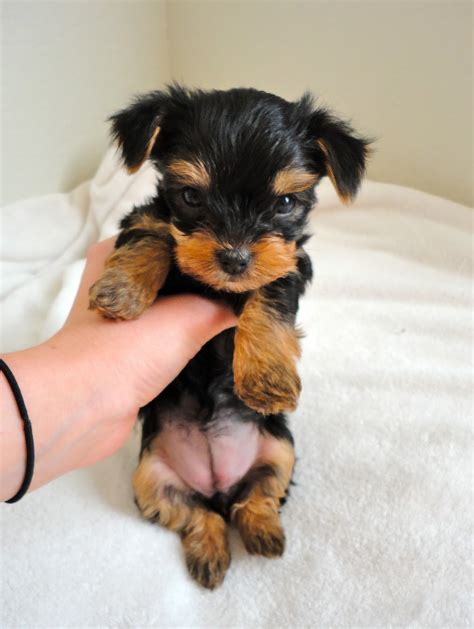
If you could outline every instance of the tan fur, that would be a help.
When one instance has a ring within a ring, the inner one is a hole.
[[[178,181],[184,185],[200,188],[208,188],[210,185],[210,176],[204,164],[201,160],[189,161],[180,159],[172,162],[167,166],[168,172],[172,174]]]
[[[190,573],[200,584],[209,589],[213,589],[223,581],[231,560],[227,537],[225,520],[216,513],[197,508],[195,508],[189,523],[182,536],[182,540],[187,566]]]
[[[273,470],[273,474],[267,475],[256,481],[249,494],[244,500],[234,504],[231,510],[231,519],[237,526],[243,541],[249,553],[263,555],[269,557],[276,557],[283,554],[285,543],[285,536],[280,522],[279,511],[281,500],[285,497],[292,474],[295,459],[293,447],[287,440],[275,441],[274,451],[271,457],[262,458],[257,465],[270,465]]]
[[[106,317],[116,319],[132,319],[137,317],[155,301],[158,291],[164,283],[169,270],[171,259],[170,247],[165,238],[158,238],[151,236],[143,238],[137,242],[121,246],[110,255],[105,264],[105,270],[101,277],[91,288],[89,292],[90,308],[97,310]],[[164,227],[157,223],[149,225],[151,219],[144,218],[142,223],[136,223],[135,228],[142,226],[150,231],[154,231],[158,235],[165,235]]]
[[[166,465],[162,463],[153,451],[158,446],[159,435],[151,445],[152,450],[144,452],[133,478],[133,485],[137,504],[144,517],[180,534],[182,541],[187,566],[190,573],[200,584],[207,588],[212,589],[221,583],[230,564],[230,555],[226,531],[226,524],[221,516],[192,503],[189,489],[171,470],[166,475]],[[161,469],[157,469],[161,464]]]
[[[261,293],[259,290],[249,298],[239,319],[235,336],[235,344],[233,362],[235,386],[236,393],[248,406],[261,413],[267,414],[295,410],[301,387],[296,368],[296,361],[300,354],[300,347],[298,334],[294,327],[279,320],[274,312]]]
[[[338,185],[333,171],[330,163],[328,150],[323,140],[320,139],[316,141],[318,145],[324,154],[326,159],[325,160],[325,164],[328,174],[333,185],[337,193],[339,198],[343,204],[349,204],[352,200],[350,196],[342,193]]]
[[[145,213],[138,216],[132,226],[126,231],[131,232],[136,229],[145,230],[154,234],[166,240],[167,240],[169,232],[169,224],[164,222],[161,220],[150,214]]]
[[[128,168],[129,175],[138,171],[144,162],[149,158],[157,137],[160,131],[160,127],[156,127],[156,128],[147,146],[143,159],[137,164]]]
[[[133,487],[138,507],[145,518],[153,521],[158,519],[163,526],[177,532],[183,531],[190,518],[190,508],[183,504],[182,492],[186,490],[185,484],[179,481],[173,473],[168,476],[162,476],[157,480],[156,468],[157,457],[149,451],[145,451],[133,476]],[[176,491],[172,493],[173,498],[164,495],[166,486],[172,486]]]
[[[296,270],[296,242],[287,242],[276,236],[264,237],[257,242],[249,245],[249,249],[252,255],[252,259],[248,268],[243,274],[234,279],[226,274],[220,267],[216,258],[217,251],[225,249],[229,246],[214,239],[210,234],[203,232],[196,232],[188,236],[183,233],[175,226],[171,225],[170,232],[176,242],[175,256],[179,267],[182,271],[219,290],[224,290],[232,292],[244,292],[256,289]]]
[[[273,181],[273,192],[278,196],[301,192],[315,185],[318,178],[316,174],[310,173],[301,168],[285,168],[277,173]]]

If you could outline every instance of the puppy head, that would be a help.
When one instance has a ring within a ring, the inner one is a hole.
[[[132,173],[147,159],[152,160],[163,175],[159,193],[160,203],[176,244],[175,251],[176,262],[182,271],[219,290],[241,292],[252,290],[286,275],[296,269],[296,251],[303,236],[308,214],[315,200],[314,187],[322,177],[329,176],[342,200],[347,203],[355,196],[365,169],[368,142],[356,136],[350,126],[334,117],[325,109],[315,108],[309,94],[293,104],[274,95],[252,89],[234,89],[226,91],[190,91],[175,85],[162,92],[155,92],[139,98],[128,108],[112,116],[112,131],[120,146],[125,164]]]

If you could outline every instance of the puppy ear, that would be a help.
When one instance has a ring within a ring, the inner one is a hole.
[[[315,141],[317,149],[317,163],[322,165],[324,174],[329,176],[342,203],[348,203],[353,200],[358,190],[365,171],[367,159],[370,151],[368,147],[372,140],[358,137],[350,125],[336,118],[325,109],[318,109],[312,113],[310,121],[311,134]]]
[[[135,173],[150,155],[160,130],[159,124],[169,98],[167,94],[162,92],[154,92],[138,97],[130,106],[110,116],[112,137],[117,141],[121,150],[124,163],[130,173]]]

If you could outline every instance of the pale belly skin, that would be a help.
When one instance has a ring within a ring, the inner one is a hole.
[[[198,401],[189,394],[184,394],[181,398],[179,406],[163,410],[160,415],[160,431],[153,441],[151,448],[154,458],[160,462],[159,470],[171,472],[187,487],[208,498],[218,493],[226,493],[241,480],[256,463],[270,459],[272,454],[272,446],[276,440],[273,436],[260,430],[254,421],[241,421],[241,415],[234,410],[224,407],[214,414],[211,421],[203,424],[199,422],[200,409]],[[158,467],[155,472],[159,476]]]
[[[218,492],[225,493],[245,475],[256,460],[263,446],[262,439],[255,424],[227,421],[204,431],[194,424],[186,425],[166,422],[161,432],[154,451],[165,464],[176,473],[185,484],[206,497],[210,497]]]
[[[243,478],[255,463],[271,459],[276,439],[270,435],[265,435],[260,432],[256,424],[229,420],[225,420],[204,431],[195,425],[166,422],[153,448],[153,452],[166,467],[175,473],[184,484],[201,494],[209,498],[218,493],[226,493]]]

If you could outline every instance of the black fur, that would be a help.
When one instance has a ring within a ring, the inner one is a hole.
[[[315,107],[309,94],[294,104],[274,95],[252,89],[234,89],[227,91],[191,91],[174,84],[165,91],[155,92],[137,99],[127,108],[112,116],[112,134],[119,142],[125,164],[134,169],[144,158],[148,145],[158,125],[160,130],[149,156],[163,175],[156,197],[142,207],[136,209],[121,222],[122,231],[116,247],[153,235],[145,229],[129,230],[143,213],[172,224],[188,235],[198,228],[227,243],[256,242],[263,236],[276,234],[297,243],[298,257],[297,270],[267,285],[263,290],[278,318],[294,324],[300,298],[312,276],[311,263],[303,248],[308,236],[305,232],[308,215],[316,199],[313,187],[291,195],[295,205],[292,212],[283,215],[275,210],[278,201],[270,185],[277,172],[289,167],[302,169],[321,178],[330,173],[342,197],[351,198],[357,191],[364,171],[368,141],[357,136],[349,125],[336,119],[325,109]],[[160,430],[161,410],[170,406],[178,408],[184,392],[197,398],[203,411],[197,420],[205,431],[224,407],[241,421],[255,422],[261,430],[293,443],[284,414],[264,416],[248,408],[234,393],[232,363],[234,334],[233,330],[224,332],[208,343],[165,390],[143,410],[143,449]],[[209,172],[212,185],[202,193],[202,209],[191,211],[182,198],[182,187],[167,170],[170,160],[200,160]],[[217,291],[182,273],[174,263],[160,294],[190,292],[223,299],[239,314],[247,300],[248,294]],[[205,504],[225,514],[231,496],[216,496]],[[238,485],[234,492],[245,492],[245,486]]]

